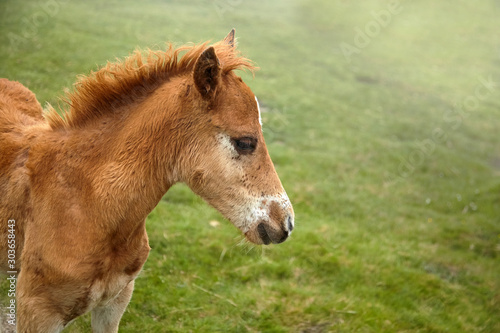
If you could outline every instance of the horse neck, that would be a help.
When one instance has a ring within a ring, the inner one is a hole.
[[[157,204],[161,198],[172,185],[177,182],[176,167],[182,139],[179,138],[178,119],[181,112],[179,103],[175,103],[175,97],[172,93],[165,97],[165,91],[171,91],[174,86],[172,81],[161,86],[140,101],[134,101],[94,123],[98,128],[82,130],[84,141],[87,136],[89,149],[96,149],[95,154],[87,160],[89,170],[93,170],[93,184],[94,192],[101,208],[109,213],[109,219],[123,224],[122,217],[134,221],[143,220]],[[100,136],[95,143],[91,143],[96,135]]]

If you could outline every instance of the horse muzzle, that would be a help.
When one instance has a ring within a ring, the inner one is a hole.
[[[245,234],[246,238],[251,242],[255,244],[262,244],[267,245],[272,243],[277,244],[284,242],[290,235],[294,227],[294,218],[291,214],[286,216],[284,220],[279,223],[274,222],[276,221],[263,221],[257,224]]]

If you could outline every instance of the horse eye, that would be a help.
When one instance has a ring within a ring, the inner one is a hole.
[[[241,154],[248,154],[252,153],[255,149],[257,144],[257,140],[253,138],[247,137],[237,139],[233,139],[234,144],[237,151]]]

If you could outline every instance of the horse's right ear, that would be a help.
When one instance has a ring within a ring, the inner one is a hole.
[[[199,57],[196,62],[194,70],[194,82],[198,90],[204,98],[211,98],[215,92],[216,88],[219,83],[221,74],[221,69],[218,58],[217,58],[214,47],[212,46],[203,51],[203,53]]]

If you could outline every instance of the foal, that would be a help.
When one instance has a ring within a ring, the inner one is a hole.
[[[132,295],[134,282],[147,258],[150,249],[145,228],[145,219],[173,183],[183,182],[218,210],[243,232],[248,241],[258,244],[281,243],[288,237],[294,226],[293,209],[272,164],[262,135],[258,102],[251,91],[233,71],[253,67],[248,60],[240,56],[234,47],[234,29],[224,40],[211,46],[205,44],[158,52],[149,51],[145,57],[139,51],[122,62],[108,64],[100,70],[80,79],[68,99],[70,108],[63,119],[52,109],[42,117],[42,109],[31,92],[18,83],[0,79],[0,219],[0,271],[19,271],[17,289],[17,332],[58,332],[78,316],[91,311],[93,332],[117,332],[120,319]],[[15,265],[7,266],[8,235],[15,232]],[[15,221],[15,226],[9,229],[7,220]]]

